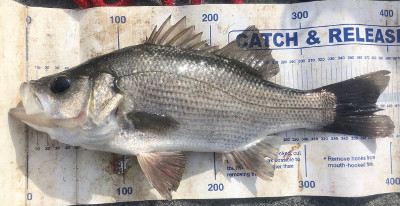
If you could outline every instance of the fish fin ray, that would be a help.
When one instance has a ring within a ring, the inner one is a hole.
[[[187,49],[195,45],[201,41],[202,32],[195,34],[192,36],[182,41],[181,47]]]
[[[216,50],[215,48],[211,49],[207,43],[201,39],[202,32],[198,33],[195,33],[195,26],[186,26],[186,17],[184,17],[175,24],[171,26],[170,23],[171,16],[169,16],[158,30],[155,28],[152,32],[149,38],[144,43],[151,43],[161,45],[178,46],[187,49],[198,50],[202,50],[210,52],[210,53]]]
[[[144,42],[153,43],[153,40],[155,35],[157,31],[157,26],[155,26],[150,36],[148,38],[146,35],[146,41]]]
[[[183,30],[173,38],[167,43],[168,45],[175,46],[182,45],[184,41],[186,41],[187,38],[191,36],[194,31],[194,25]]]
[[[167,134],[178,129],[180,125],[178,121],[177,121],[171,117],[157,114],[148,113],[146,112],[135,111],[127,114],[127,118],[132,122],[135,128],[136,129],[143,132],[146,132],[158,134]]]
[[[184,170],[186,162],[186,157],[184,153],[180,152],[156,152],[152,153],[141,153],[137,155],[138,160],[139,164],[143,171],[146,177],[151,184],[160,194],[162,196],[167,199],[172,199],[171,191],[175,191],[178,189]]]
[[[278,151],[279,153],[280,144],[278,144],[273,141],[267,141],[273,138],[279,138],[275,136],[268,136],[268,137],[254,142],[247,145],[242,149],[235,150],[230,152],[223,153],[224,158],[228,161],[231,166],[236,169],[238,166],[242,166],[247,169],[257,174],[261,179],[270,181],[274,174],[274,166],[264,158],[267,157],[273,159],[277,159]]]
[[[381,71],[373,72],[340,82],[312,90],[314,92],[329,92],[333,93],[336,99],[335,117],[332,123],[323,127],[323,131],[344,133],[346,134],[373,137],[384,137],[393,134],[395,126],[390,117],[385,115],[376,115],[373,113],[382,110],[376,106],[377,100],[382,92],[386,89],[390,79],[388,75],[391,72],[384,70],[379,70]]]
[[[154,37],[151,39],[147,39],[149,40],[145,42],[148,43],[156,43],[160,40],[163,35],[170,27],[171,14],[163,23],[157,31],[156,28],[155,28],[150,36]]]
[[[262,48],[252,49],[250,43],[246,46],[241,47],[238,39],[234,39],[236,40],[232,41],[224,47],[218,50],[213,52],[214,54],[233,59],[237,60],[249,66],[248,69],[253,73],[255,73],[265,80],[267,80],[279,73],[279,64],[271,64],[274,60],[271,53],[269,46],[263,45],[263,42],[261,42]],[[239,35],[246,36],[246,38],[241,38],[245,42],[249,42],[253,35],[257,35],[259,40],[264,40],[265,41],[264,37],[260,34],[259,30],[254,26],[250,26]]]
[[[395,127],[393,122],[389,116],[383,115],[368,115],[366,116],[356,115],[354,116],[343,116],[345,117],[336,116],[334,122],[324,127],[324,131],[354,135],[369,137],[384,137],[392,135]]]
[[[161,45],[170,45],[172,44],[168,44],[171,40],[179,34],[186,29],[186,17],[183,17],[182,19],[177,22],[177,23],[172,26],[162,35],[157,43]]]
[[[195,50],[199,50],[207,52],[227,58],[234,59],[248,66],[243,66],[243,68],[265,80],[269,79],[276,75],[279,71],[279,64],[273,64],[274,59],[268,46],[263,46],[260,48],[252,49],[250,44],[244,47],[240,47],[238,44],[238,39],[234,40],[224,47],[220,49],[216,46],[211,47],[207,42],[207,40],[201,40],[202,32],[196,34],[194,26],[186,26],[186,17],[184,17],[175,24],[171,26],[170,24],[171,16],[169,16],[160,27],[157,31],[157,27],[154,28],[149,38],[147,38],[146,43],[151,43],[161,45],[178,46],[185,49]],[[242,32],[242,35],[248,36],[242,40],[249,42],[253,35],[257,35],[259,40],[265,40],[258,30],[255,26],[251,26]]]

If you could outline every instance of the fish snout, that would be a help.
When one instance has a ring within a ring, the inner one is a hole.
[[[20,87],[20,91],[22,103],[25,110],[26,114],[34,114],[44,112],[44,109],[42,103],[34,89],[33,84],[30,82],[24,82]]]

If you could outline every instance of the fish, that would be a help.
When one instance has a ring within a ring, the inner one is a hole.
[[[264,49],[254,49],[248,44],[243,44],[256,36],[260,39],[264,38],[255,26],[249,26],[239,37],[222,48],[208,45],[201,37],[202,33],[196,33],[194,26],[186,26],[186,16],[172,25],[170,15],[159,28],[155,27],[144,43],[124,48],[96,57],[65,71],[23,83],[20,88],[21,104],[9,111],[11,115],[37,130],[47,133],[50,137],[63,143],[88,149],[136,156],[144,174],[153,187],[166,199],[172,199],[172,192],[178,189],[185,168],[187,152],[220,152],[233,168],[241,166],[254,173],[263,180],[271,180],[274,174],[274,166],[265,158],[276,159],[283,141],[277,134],[281,132],[301,128],[313,130],[371,137],[375,138],[388,136],[393,133],[394,124],[389,116],[376,114],[381,109],[376,106],[377,99],[390,82],[389,71],[381,70],[311,90],[302,90],[281,86],[270,81],[279,71],[279,64],[270,64],[274,60],[271,49],[266,45]]]

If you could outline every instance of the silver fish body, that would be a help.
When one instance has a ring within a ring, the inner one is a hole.
[[[389,72],[382,70],[316,89],[305,91],[283,87],[267,80],[280,71],[276,65],[266,64],[273,60],[270,49],[253,50],[248,46],[243,47],[237,41],[247,41],[257,34],[259,39],[263,38],[254,26],[247,28],[241,35],[241,39],[236,39],[221,49],[208,46],[201,38],[201,33],[195,35],[193,27],[186,27],[185,17],[171,27],[169,17],[157,31],[156,27],[144,44],[128,47],[90,60],[69,70],[25,83],[21,87],[22,107],[17,107],[10,110],[11,114],[35,129],[48,133],[51,137],[65,143],[91,149],[137,156],[140,165],[146,177],[162,196],[168,199],[172,198],[171,191],[178,189],[186,161],[184,151],[209,152],[221,152],[232,167],[242,166],[266,180],[273,176],[274,167],[265,158],[277,158],[282,138],[276,137],[276,133],[293,129],[302,128],[364,136],[383,137],[393,133],[394,125],[389,116],[374,114],[381,109],[376,107],[376,100],[389,84]]]
[[[123,150],[127,147],[125,139],[135,137],[126,153],[136,152],[163,151],[178,151],[229,152],[263,138],[268,135],[296,128],[320,129],[324,126],[333,122],[335,114],[335,96],[327,92],[302,91],[283,87],[264,80],[249,72],[248,66],[237,61],[214,55],[204,51],[189,51],[176,47],[144,44],[115,52],[111,56],[112,61],[101,59],[97,65],[106,65],[106,60],[109,65],[118,65],[118,62],[131,62],[116,68],[112,68],[117,80],[117,87],[124,93],[123,107],[119,109],[118,113],[126,114],[134,110],[169,117],[177,121],[179,126],[174,130],[160,133],[143,133],[134,129],[121,131],[120,135],[112,145]]]

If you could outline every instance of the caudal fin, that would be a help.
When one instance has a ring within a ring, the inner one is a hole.
[[[379,71],[370,73],[344,81],[322,87],[314,90],[315,92],[328,91],[333,93],[336,97],[336,115],[333,123],[326,125],[323,129],[325,131],[371,137],[384,137],[393,134],[394,128],[394,124],[390,117],[385,115],[374,115],[375,112],[382,110],[375,105],[380,95],[385,89],[389,83],[390,77],[386,76],[391,72],[384,70]]]

